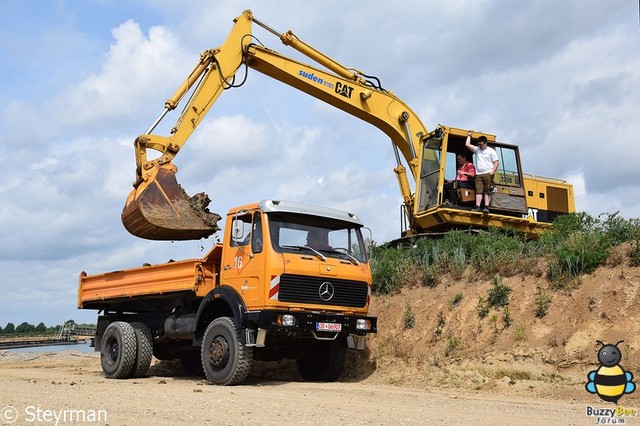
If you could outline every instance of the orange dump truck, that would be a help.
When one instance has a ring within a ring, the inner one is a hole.
[[[366,335],[377,331],[377,319],[367,315],[371,293],[371,275],[365,242],[362,233],[363,224],[356,215],[343,211],[294,202],[267,200],[228,211],[223,241],[217,244],[201,259],[185,260],[93,275],[79,274],[78,308],[99,310],[95,346],[100,351],[103,371],[108,378],[126,378],[146,375],[152,355],[161,360],[178,359],[187,373],[203,372],[212,383],[220,385],[238,384],[246,379],[254,359],[272,361],[294,358],[302,378],[313,381],[335,381],[344,370],[347,349],[364,349]]]

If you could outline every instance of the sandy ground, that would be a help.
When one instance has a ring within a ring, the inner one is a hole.
[[[245,385],[230,387],[212,386],[202,379],[186,377],[166,363],[154,363],[148,378],[110,381],[102,376],[99,357],[96,353],[86,354],[71,350],[55,354],[20,353],[0,352],[0,404],[4,423],[9,423],[18,416],[15,424],[77,424],[144,425],[210,424],[215,425],[330,425],[392,424],[396,425],[443,424],[595,424],[595,419],[585,416],[585,402],[574,400],[533,399],[506,395],[500,392],[473,392],[462,390],[382,384],[372,376],[358,381],[346,380],[333,383],[307,383],[296,379],[278,380],[251,377]]]

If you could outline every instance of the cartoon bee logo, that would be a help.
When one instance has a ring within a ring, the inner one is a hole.
[[[633,381],[633,374],[623,369],[619,364],[622,358],[621,352],[618,345],[624,341],[618,341],[615,345],[609,344],[605,344],[599,340],[595,341],[602,346],[598,353],[598,360],[601,365],[598,369],[588,373],[588,381],[585,386],[587,391],[592,394],[596,394],[604,401],[616,403],[620,399],[622,395],[634,392],[636,387]]]

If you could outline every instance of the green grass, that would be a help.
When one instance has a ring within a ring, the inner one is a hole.
[[[626,242],[632,244],[628,256],[630,265],[640,266],[640,219],[623,219],[616,213],[606,213],[593,217],[585,213],[578,213],[560,216],[556,219],[552,230],[544,232],[537,240],[527,240],[517,233],[492,229],[478,234],[461,231],[452,231],[439,239],[420,238],[398,248],[391,248],[381,245],[374,245],[371,254],[374,294],[392,294],[407,286],[422,286],[432,288],[438,285],[441,275],[448,274],[456,280],[462,279],[467,273],[470,277],[487,278],[498,276],[507,277],[519,274],[535,274],[535,259],[547,258],[546,278],[552,289],[570,289],[579,285],[581,275],[590,273],[607,261],[611,247]]]
[[[526,324],[522,323],[519,323],[515,328],[514,333],[514,337],[516,341],[524,341],[526,338]]]

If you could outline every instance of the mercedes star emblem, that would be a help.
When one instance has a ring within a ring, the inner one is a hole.
[[[319,290],[319,296],[322,300],[326,302],[331,300],[333,298],[334,294],[334,289],[333,285],[329,282],[324,282],[320,285]]]

